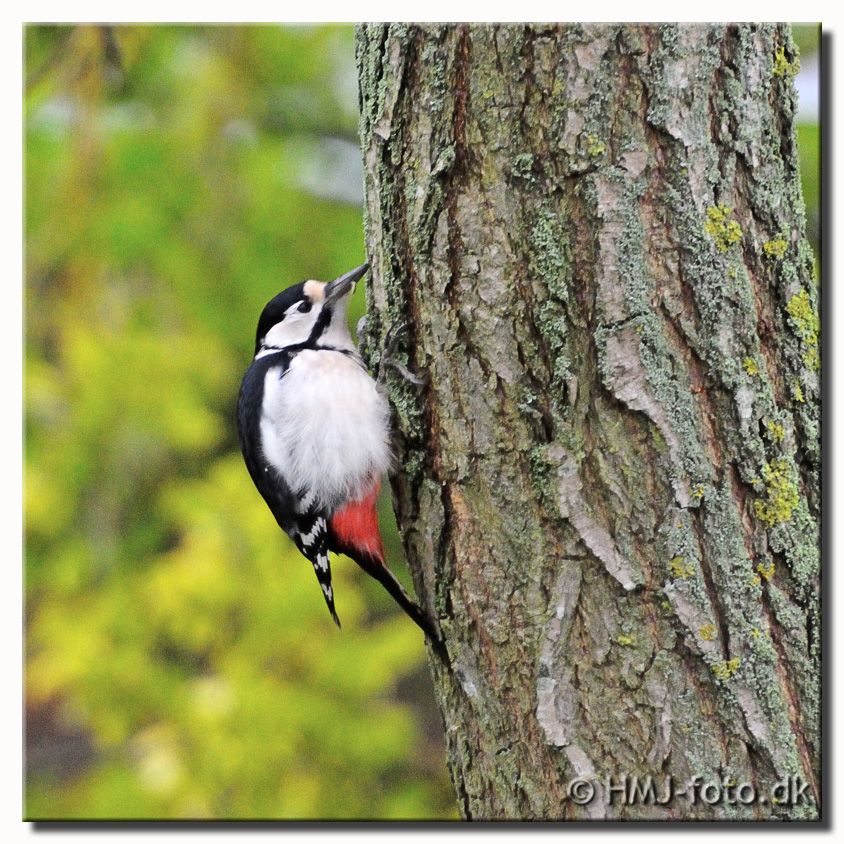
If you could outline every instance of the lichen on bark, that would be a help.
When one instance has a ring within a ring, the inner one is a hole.
[[[817,295],[796,166],[793,75],[779,71],[797,58],[787,27],[771,25],[546,25],[457,26],[369,25],[357,28],[362,141],[365,166],[367,251],[373,267],[369,295],[373,349],[393,322],[407,322],[406,361],[429,379],[421,391],[391,379],[399,468],[393,481],[396,511],[419,597],[442,628],[453,666],[432,662],[455,786],[466,818],[716,818],[817,817],[819,790],[819,452]],[[809,783],[812,800],[799,805],[621,805],[610,800],[601,778],[625,774],[751,782],[761,793],[788,775]],[[575,776],[596,778],[597,798],[586,807],[567,799],[566,784]]]

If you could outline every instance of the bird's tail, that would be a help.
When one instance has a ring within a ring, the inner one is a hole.
[[[434,649],[445,662],[449,663],[447,652],[444,644],[433,622],[420,606],[409,596],[401,584],[388,568],[381,562],[366,555],[355,555],[353,558],[364,571],[372,577],[380,582],[403,610],[419,627],[428,639]]]
[[[341,624],[335,608],[329,554],[329,547],[326,518],[320,516],[315,516],[307,531],[300,530],[293,538],[301,553],[311,561],[330,613],[339,629]]]
[[[376,480],[369,492],[359,500],[349,502],[340,510],[332,515],[329,521],[329,544],[332,550],[349,555],[369,575],[380,582],[404,611],[422,630],[442,659],[448,664],[447,652],[434,624],[418,604],[410,598],[400,583],[384,563],[384,551],[378,523],[376,504],[380,483]]]
[[[330,565],[328,548],[326,546],[320,549],[312,563],[323,593],[325,601],[333,619],[338,628],[341,628],[341,623],[335,608]]]

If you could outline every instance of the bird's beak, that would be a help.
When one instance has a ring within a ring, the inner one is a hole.
[[[327,284],[324,291],[325,296],[324,303],[329,304],[341,298],[348,292],[354,289],[355,283],[369,270],[369,263],[364,264],[348,272]]]

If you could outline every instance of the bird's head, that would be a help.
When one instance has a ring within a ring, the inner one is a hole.
[[[290,286],[270,300],[264,308],[257,326],[255,355],[299,345],[316,347],[329,346],[341,349],[354,349],[353,343],[348,329],[346,313],[349,297],[357,282],[369,269],[369,264],[364,264],[330,282],[309,280]]]

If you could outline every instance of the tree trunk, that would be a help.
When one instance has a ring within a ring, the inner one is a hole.
[[[381,341],[391,323],[407,322],[407,365],[429,377],[421,390],[391,377],[399,469],[392,485],[399,524],[420,600],[440,623],[453,667],[433,661],[435,686],[445,723],[450,767],[465,818],[816,818],[820,793],[819,334],[811,250],[806,241],[793,126],[795,51],[788,26],[481,26],[375,26],[358,28],[362,140],[365,163],[371,345]],[[650,775],[658,799],[694,780],[692,791],[662,804],[623,797]],[[578,777],[593,783],[592,802],[576,803],[590,786],[568,785]],[[770,790],[791,776],[799,794]],[[745,803],[751,786],[765,802]]]

